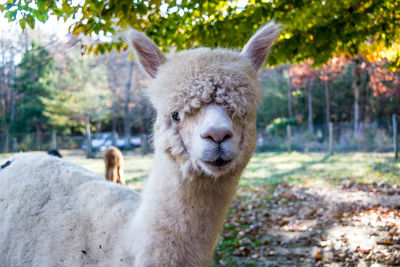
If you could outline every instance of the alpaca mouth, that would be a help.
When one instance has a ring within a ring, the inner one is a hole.
[[[227,165],[231,162],[232,162],[231,158],[230,160],[225,160],[221,158],[219,158],[213,161],[206,161],[204,162],[215,167],[222,167]]]

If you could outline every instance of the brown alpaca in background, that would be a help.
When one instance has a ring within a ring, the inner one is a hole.
[[[123,156],[121,152],[117,147],[111,146],[105,151],[104,160],[105,160],[106,172],[106,179],[113,182],[118,183],[125,185],[125,181],[123,171]]]

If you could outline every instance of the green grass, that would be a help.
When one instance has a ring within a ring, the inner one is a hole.
[[[136,154],[128,153],[124,153],[124,167],[125,179],[128,186],[134,189],[139,191],[143,188],[144,182],[150,170],[152,162],[152,155],[143,156]],[[99,174],[103,176],[105,175],[105,168],[103,158],[103,154],[99,153],[95,159],[85,159],[83,152],[78,151],[73,151],[72,153],[68,153],[68,151],[64,151],[63,155],[67,159]]]
[[[244,187],[249,187],[261,185],[265,185],[272,186],[284,183],[292,186],[303,184],[314,187],[335,186],[351,180],[355,180],[362,183],[376,183],[400,184],[400,161],[393,160],[393,153],[359,153],[339,154],[331,156],[321,153],[310,153],[306,154],[294,152],[292,153],[258,153],[253,156],[242,176],[239,184]],[[129,153],[124,155],[124,167],[127,184],[134,189],[141,190],[144,182],[150,170],[152,162],[152,155],[145,156]],[[94,159],[86,159],[84,155],[83,151],[74,150],[72,151],[61,151],[65,158],[101,175],[104,176],[104,163],[101,153]],[[11,154],[0,154],[0,161],[11,156]]]
[[[363,183],[376,183],[400,184],[400,161],[394,161],[392,153],[359,153],[339,154],[330,156],[320,153],[312,153],[306,154],[294,152],[292,153],[265,153],[255,154],[251,160],[244,173],[240,183],[242,186],[249,187],[257,185],[275,185],[283,183],[291,185],[306,184],[313,187],[334,186],[350,180],[356,180]]]
[[[124,169],[125,177],[127,185],[136,190],[140,191],[143,187],[144,182],[150,170],[152,162],[152,156],[143,156],[135,154],[129,153],[124,155]],[[65,159],[66,159],[84,167],[102,176],[106,175],[105,174],[105,168],[102,153],[98,153],[94,159],[87,159],[83,151],[79,150],[62,150],[61,153]],[[0,163],[12,155],[13,154],[0,154]]]

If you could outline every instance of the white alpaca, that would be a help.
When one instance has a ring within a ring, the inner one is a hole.
[[[155,147],[154,164],[141,198],[133,191],[126,187],[109,182],[78,166],[54,157],[31,154],[18,155],[0,171],[0,266],[206,266],[210,263],[218,236],[229,206],[235,193],[239,178],[254,150],[256,135],[256,107],[260,99],[260,91],[256,73],[265,60],[271,46],[279,31],[279,26],[270,22],[256,33],[241,52],[219,49],[200,48],[165,56],[159,50],[144,34],[134,31],[129,33],[127,37],[142,67],[152,79],[149,88],[149,96],[157,111],[157,120],[155,126]]]

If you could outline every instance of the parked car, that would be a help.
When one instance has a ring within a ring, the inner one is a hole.
[[[140,136],[134,136],[130,138],[130,143],[131,147],[140,147],[142,144],[142,140]]]
[[[103,151],[107,148],[112,145],[112,140],[113,136],[112,132],[105,132],[101,133],[94,133],[92,136],[91,145],[92,143],[92,151],[96,152],[99,151]],[[126,140],[125,137],[121,137],[117,134],[116,133],[115,140],[115,146],[120,149],[123,150],[127,148],[126,144]],[[134,136],[130,138],[130,146],[131,148],[140,147],[141,145],[141,138],[137,136]],[[84,150],[88,149],[87,148],[87,144],[85,139],[82,143],[81,148]]]
[[[132,136],[134,137],[130,137],[129,143],[130,141],[130,147],[133,148],[140,147],[142,143],[141,138],[137,136]],[[125,137],[121,137],[117,136],[116,138],[116,142],[115,146],[122,150],[127,148],[126,145],[126,141]]]

